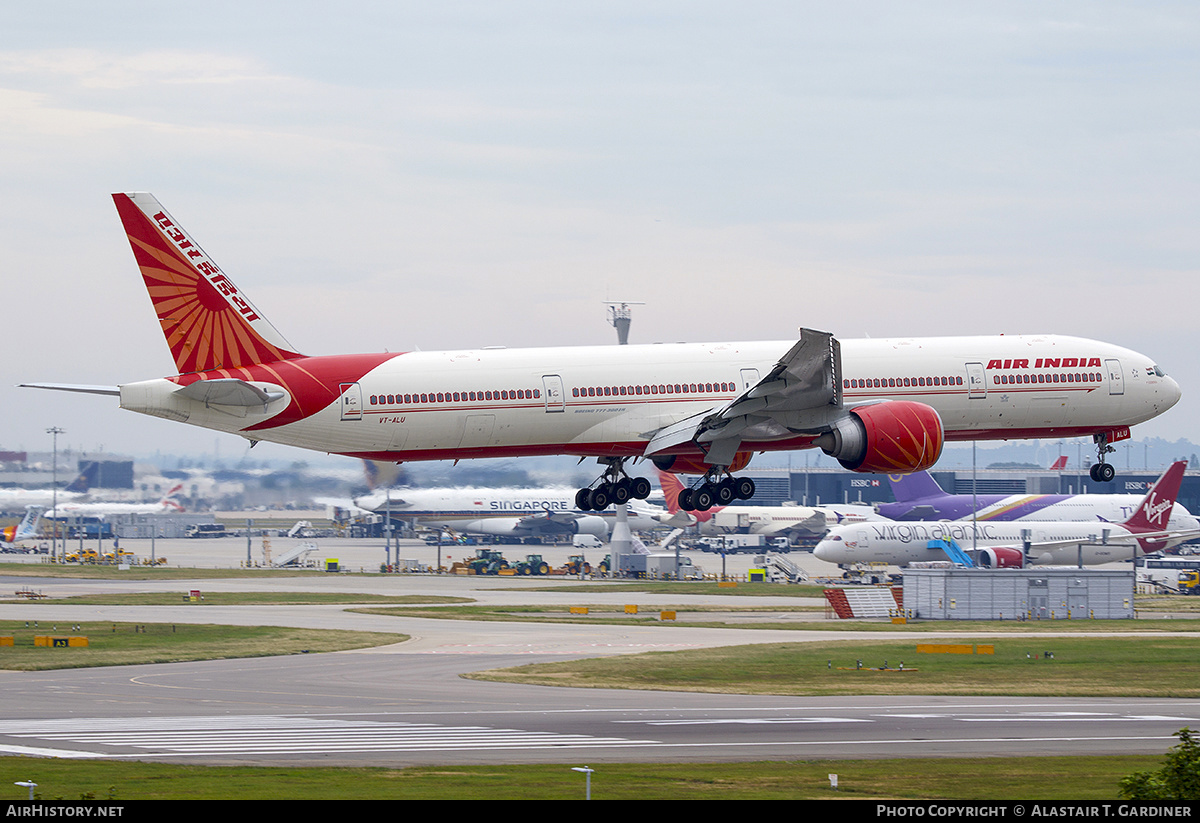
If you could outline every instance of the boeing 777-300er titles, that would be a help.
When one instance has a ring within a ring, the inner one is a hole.
[[[744,506],[714,507],[706,511],[688,514],[682,511],[681,501],[689,492],[675,475],[659,470],[659,479],[669,512],[675,517],[661,521],[681,527],[695,526],[698,533],[705,535],[743,533],[770,536],[786,536],[794,543],[793,538],[810,539],[824,534],[835,525],[884,519],[870,505],[840,504],[816,506]]]
[[[929,473],[923,471],[909,475],[893,475],[888,478],[897,502],[880,504],[875,508],[884,518],[899,521],[977,520],[981,522],[1004,521],[1044,521],[1121,522],[1133,515],[1143,498],[1133,494],[1046,494],[1024,495],[982,494],[946,494]],[[1200,522],[1181,504],[1176,501],[1166,526],[1171,531],[1200,530]]]
[[[536,538],[580,534],[589,534],[606,540],[612,529],[614,512],[583,512],[575,507],[575,491],[570,489],[460,489],[434,488],[430,489],[397,489],[373,493],[353,500],[355,507],[381,514],[390,510],[392,518],[416,521],[419,526],[451,528],[456,532],[518,538]],[[644,531],[663,526],[669,515],[666,511],[639,501],[628,505],[628,526],[635,531]]]
[[[1168,468],[1143,499],[1133,514],[1122,523],[1079,522],[965,521],[915,522],[882,521],[833,528],[818,544],[813,553],[819,559],[841,565],[872,562],[901,566],[920,561],[947,560],[945,545],[955,544],[982,567],[1018,568],[1031,565],[1101,564],[1164,550],[1196,535],[1197,530],[1178,531],[1168,528],[1168,518],[1176,500],[1186,465],[1182,460]]]
[[[853,471],[903,474],[933,466],[946,440],[1093,436],[1107,478],[1113,468],[1103,460],[1113,441],[1129,437],[1129,426],[1151,419],[1177,403],[1180,388],[1146,356],[1111,344],[1062,336],[995,336],[837,341],[831,334],[802,328],[799,341],[615,346],[308,356],[298,353],[149,193],[112,195],[172,355],[177,375],[117,386],[25,385],[119,396],[122,408],[240,436],[368,459],[395,461],[546,455],[594,456],[605,467],[595,483],[577,493],[580,509],[599,509],[650,493],[649,482],[626,474],[624,462],[645,456],[667,472],[702,475],[688,502],[698,510],[753,496],[753,480],[735,476],[757,451],[820,448]]]

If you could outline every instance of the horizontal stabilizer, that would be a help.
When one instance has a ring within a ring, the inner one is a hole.
[[[43,383],[34,383],[32,384],[19,384],[19,387],[26,387],[83,393],[96,394],[114,396],[120,396],[120,389],[116,386],[83,385],[71,384]]]

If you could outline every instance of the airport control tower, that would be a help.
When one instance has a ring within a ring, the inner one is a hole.
[[[619,345],[627,345],[632,316],[631,305],[644,305],[644,303],[632,301],[606,301],[609,308],[609,322],[617,329]]]

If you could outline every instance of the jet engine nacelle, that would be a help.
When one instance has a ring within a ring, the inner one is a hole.
[[[1009,548],[988,548],[976,551],[976,561],[979,566],[986,568],[1022,568],[1024,564],[1024,553],[1021,549]]]
[[[944,441],[943,427],[937,412],[928,405],[909,401],[890,401],[882,403],[854,408],[836,422],[830,431],[823,434],[814,441],[824,452],[837,459],[844,468],[857,472],[907,474],[927,469],[934,465],[940,456]]]
[[[675,474],[689,474],[702,475],[706,473],[712,468],[711,464],[705,463],[701,456],[681,455],[665,455],[651,458],[654,465],[661,470]],[[733,462],[727,468],[729,472],[740,471],[748,465],[752,457],[753,452],[736,452]]]
[[[608,524],[602,516],[586,515],[578,518],[575,522],[575,533],[579,534],[592,535],[603,539],[607,539],[609,530]]]

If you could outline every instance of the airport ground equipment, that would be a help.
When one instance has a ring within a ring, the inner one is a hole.
[[[564,572],[571,575],[590,574],[592,570],[591,565],[586,561],[582,555],[574,555],[569,557],[563,568]]]
[[[311,553],[318,551],[317,543],[307,542],[292,548],[282,554],[271,564],[276,567],[295,566],[301,565],[301,561],[305,559]]]
[[[515,568],[518,574],[523,576],[538,575],[548,575],[550,572],[550,565],[544,561],[542,555],[538,554],[530,554],[523,560],[516,563]]]
[[[476,557],[467,561],[467,567],[473,574],[482,575],[497,575],[503,570],[510,568],[508,561],[497,551],[491,549],[481,548],[476,550]]]
[[[1179,574],[1177,590],[1180,594],[1191,595],[1195,595],[1200,594],[1200,570],[1185,570]]]
[[[789,559],[779,554],[769,553],[755,557],[755,563],[766,570],[767,577],[770,582],[799,583],[808,581],[808,575],[796,564]]]

